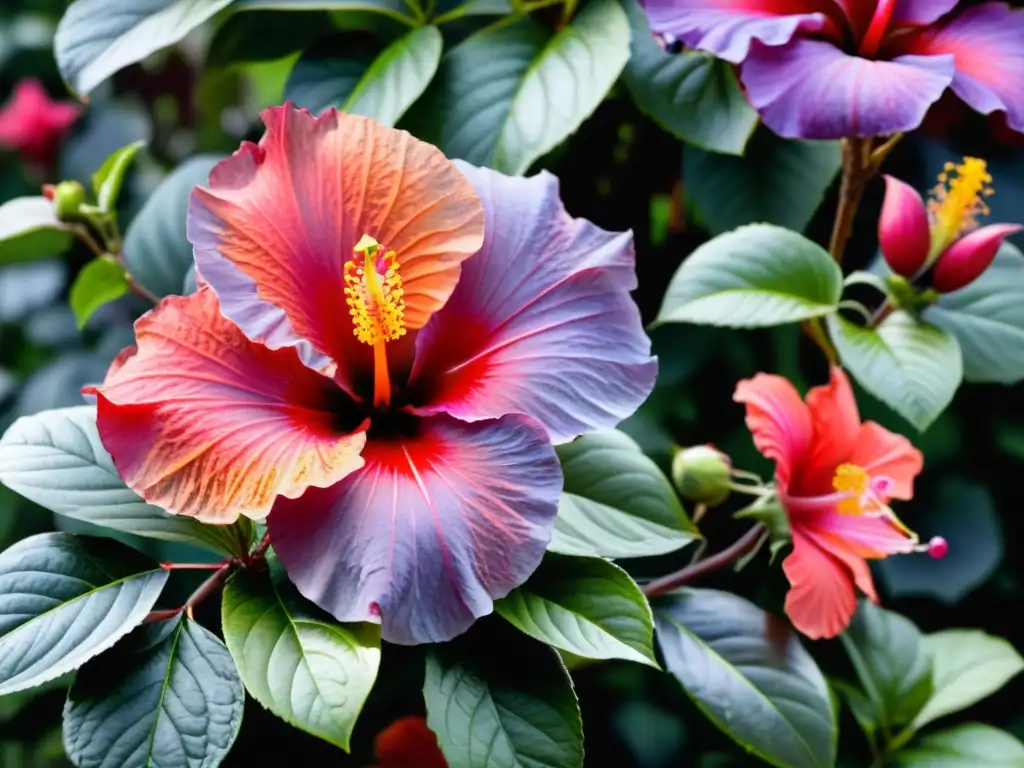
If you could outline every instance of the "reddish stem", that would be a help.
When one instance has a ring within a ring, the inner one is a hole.
[[[192,594],[181,607],[174,609],[152,611],[146,616],[144,623],[167,620],[177,617],[184,610],[191,619],[192,610],[220,588],[230,575],[238,562],[233,558],[211,566],[217,570],[201,584]],[[176,564],[168,563],[161,566],[180,566],[189,564]],[[209,567],[205,565],[201,565],[205,569]]]
[[[231,562],[229,561],[223,561],[215,563],[184,563],[162,562],[160,565],[162,569],[171,571],[176,570],[218,570]]]
[[[733,564],[755,549],[767,529],[760,523],[753,527],[742,537],[725,550],[673,573],[652,581],[642,587],[642,591],[649,599],[670,592],[679,587]]]

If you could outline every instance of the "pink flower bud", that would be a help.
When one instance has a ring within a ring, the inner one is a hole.
[[[946,556],[949,548],[948,544],[944,538],[937,536],[932,538],[929,542],[927,551],[930,556],[936,559],[940,559]]]
[[[930,246],[930,236],[928,216],[922,197],[910,185],[886,174],[886,191],[878,227],[879,242],[887,263],[895,273],[907,278],[914,276],[926,262]]]
[[[1024,229],[1024,226],[1013,224],[995,224],[980,228],[966,235],[952,244],[939,258],[935,264],[932,279],[932,286],[941,293],[951,292],[964,287],[979,277],[991,264],[1003,240],[1009,235]]]
[[[0,110],[0,144],[18,150],[25,162],[44,165],[52,161],[60,141],[80,115],[83,108],[74,103],[52,101],[40,83],[33,78],[25,78],[17,84],[10,99]]]

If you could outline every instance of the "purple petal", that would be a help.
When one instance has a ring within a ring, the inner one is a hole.
[[[755,44],[742,68],[741,78],[747,89],[748,99],[774,133],[787,138],[825,139],[885,135],[914,129],[921,123],[928,109],[941,95],[953,79],[953,56],[902,56],[891,61],[874,61],[850,55],[825,41],[797,40],[785,46],[771,47]]]
[[[465,631],[476,619],[492,612],[494,602],[525,581],[538,565],[550,538],[563,481],[557,458],[542,427],[527,416],[511,415],[470,425],[444,415],[416,421],[413,435],[370,438],[363,454],[367,465],[331,489],[310,491],[298,500],[280,500],[267,520],[273,548],[301,593],[343,622],[380,621],[384,640],[402,645],[446,641]]]
[[[957,4],[958,0],[896,0],[891,21],[891,25],[925,25],[933,23],[954,9]]]
[[[956,71],[952,86],[957,95],[980,113],[986,114],[996,111],[1006,111],[1008,125],[1016,131],[1024,132],[1024,10],[1012,9],[1004,3],[986,3],[966,10],[939,26],[892,39],[891,48],[900,53],[924,55],[955,55]]]
[[[421,414],[446,412],[466,421],[497,417],[509,412],[525,413],[539,420],[557,443],[585,432],[612,427],[633,412],[652,390],[657,370],[637,309],[628,292],[637,285],[631,233],[609,233],[584,220],[569,218],[558,196],[557,180],[546,172],[529,179],[509,177],[462,163],[458,165],[472,182],[485,208],[485,242],[480,252],[464,263],[461,279],[448,303],[433,316],[417,337],[417,354],[410,380],[413,403]]]
[[[828,34],[838,39],[844,24],[842,15],[831,0],[708,0],[648,0],[644,5],[652,28],[655,32],[671,34],[689,46],[708,51],[723,59],[735,63],[743,61],[753,40],[772,46],[788,43],[798,32]]]

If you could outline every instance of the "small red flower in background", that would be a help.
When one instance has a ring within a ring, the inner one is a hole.
[[[911,499],[914,479],[924,465],[922,455],[904,438],[873,422],[861,422],[849,379],[840,368],[832,368],[830,384],[810,389],[804,402],[792,384],[781,376],[760,374],[739,383],[733,399],[747,406],[746,422],[759,452],[776,463],[775,478],[781,503],[786,511],[793,537],[793,549],[782,565],[791,586],[784,608],[797,629],[810,638],[836,637],[848,624],[856,608],[855,586],[873,601],[878,600],[866,560],[925,550],[937,557],[945,554],[946,543],[938,537],[925,546],[895,515],[888,505],[889,499]]]
[[[911,280],[933,267],[931,286],[941,293],[957,290],[974,281],[989,267],[1005,237],[1024,228],[1016,224],[993,224],[978,228],[978,217],[990,213],[984,199],[992,194],[991,179],[984,160],[967,156],[962,164],[947,163],[927,204],[913,188],[894,177],[885,176],[887,188],[878,230],[882,252],[891,270]]]
[[[0,110],[0,144],[18,151],[26,163],[45,166],[51,163],[61,140],[83,111],[80,105],[70,102],[59,102],[51,100],[42,85],[36,79],[26,78],[17,84],[10,99]]]
[[[380,762],[372,768],[447,768],[447,762],[438,746],[436,736],[427,726],[424,718],[417,716],[406,716],[395,721],[377,735],[374,744],[375,754]]]

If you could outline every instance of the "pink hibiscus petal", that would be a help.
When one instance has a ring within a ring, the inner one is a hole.
[[[790,491],[795,494],[831,493],[833,480],[837,466],[847,461],[853,450],[861,426],[859,414],[851,385],[844,371],[837,366],[833,366],[830,373],[830,381],[827,385],[814,387],[807,394],[806,401],[811,418],[812,436],[808,454],[791,486]]]
[[[906,437],[889,431],[877,423],[868,421],[862,424],[856,438],[852,452],[847,459],[848,463],[862,467],[871,477],[885,477],[891,479],[892,485],[887,497],[908,501],[913,495],[913,480],[923,469],[923,455],[910,442]]]
[[[793,530],[793,549],[783,562],[783,570],[791,586],[785,601],[785,612],[798,630],[811,639],[832,638],[841,633],[849,623],[856,609],[856,598],[852,576],[846,565],[832,556],[798,529]]]
[[[812,436],[812,424],[809,410],[792,384],[782,376],[759,373],[752,378],[738,382],[733,400],[746,405],[746,422],[758,450],[767,458],[776,462],[776,478],[785,490],[807,454]]]
[[[433,316],[416,340],[416,358],[410,380],[411,396],[420,414],[445,412],[469,422],[519,411],[540,420],[556,443],[596,429],[612,427],[634,411],[652,390],[657,369],[637,308],[627,292],[636,286],[632,240],[630,233],[609,233],[566,213],[558,195],[558,181],[547,172],[528,179],[508,177],[492,171],[458,163],[476,188],[486,213],[486,237],[481,251],[465,263],[459,283],[447,304]]]
[[[542,426],[531,418],[518,414],[470,424],[443,415],[414,421],[406,436],[371,437],[363,453],[367,465],[329,490],[312,490],[298,500],[281,500],[267,519],[273,547],[300,592],[343,622],[380,621],[384,640],[402,644],[446,641],[466,630],[476,619],[493,611],[493,602],[523,582],[538,565],[548,542],[562,487],[562,477],[557,458]]]
[[[174,513],[197,517],[205,522],[228,523],[242,515],[258,519],[266,515],[277,496],[299,497],[308,486],[330,486],[360,467],[365,434],[340,428],[337,412],[340,392],[331,381],[301,364],[293,350],[272,351],[249,341],[238,328],[220,314],[214,293],[206,287],[187,297],[170,296],[135,323],[138,351],[119,354],[105,383],[97,388],[99,433],[124,481],[147,501]]]
[[[908,554],[916,550],[917,541],[906,533],[887,517],[863,515],[844,515],[833,510],[814,519],[813,524],[813,535],[818,544],[835,556],[842,557],[841,553],[848,552],[858,558],[878,559],[897,554]]]

